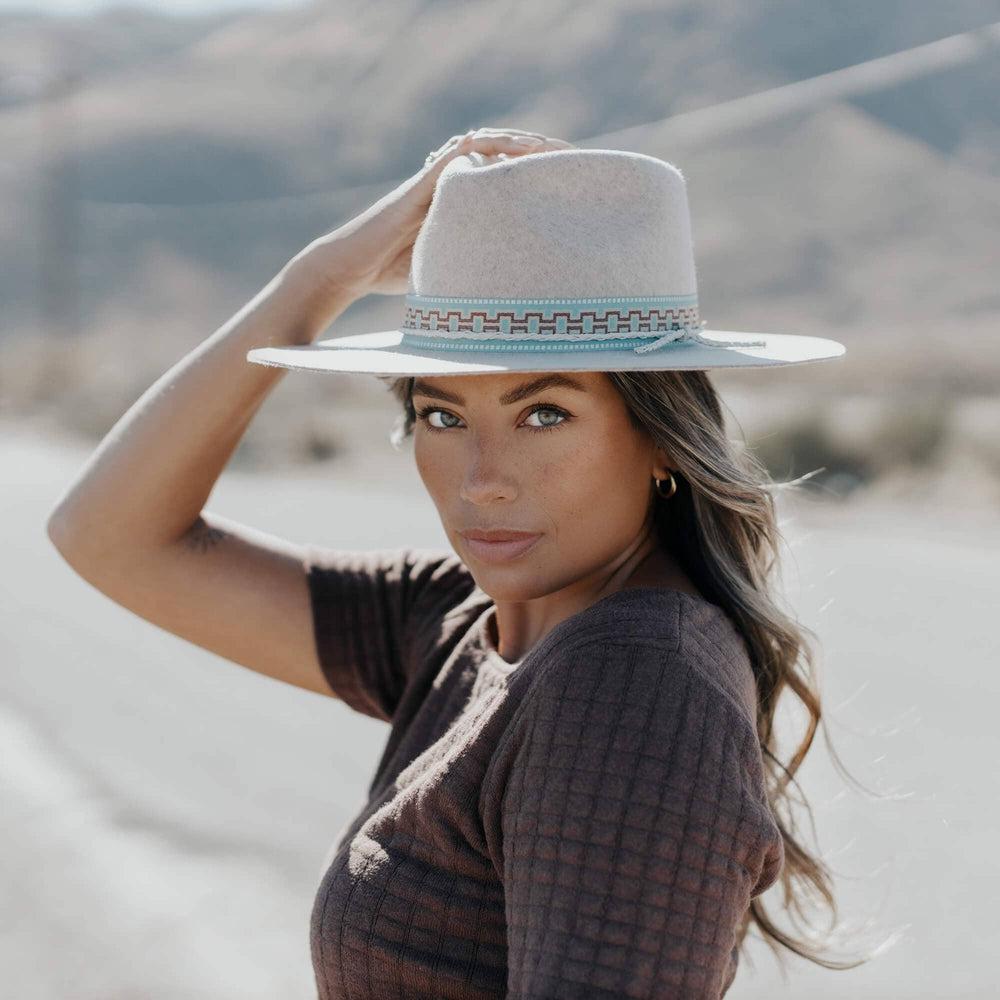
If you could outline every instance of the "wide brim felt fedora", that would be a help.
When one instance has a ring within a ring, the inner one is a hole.
[[[807,335],[707,329],[699,314],[695,259],[685,179],[677,167],[661,159],[627,150],[555,149],[487,163],[478,153],[453,158],[440,173],[427,215],[415,241],[402,322],[396,329],[329,338],[306,345],[253,348],[246,357],[255,364],[316,372],[401,376],[496,373],[508,371],[663,370],[770,367],[834,359],[845,353],[844,345],[830,339]]]

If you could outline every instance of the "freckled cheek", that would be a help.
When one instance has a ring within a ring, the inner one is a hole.
[[[455,490],[453,483],[455,475],[460,474],[457,469],[452,468],[455,464],[454,459],[450,459],[447,453],[442,450],[426,449],[417,446],[414,457],[417,470],[427,491],[435,502],[439,501],[449,493]]]
[[[572,529],[578,538],[595,540],[631,536],[645,517],[648,500],[643,458],[628,447],[626,442],[597,440],[594,446],[573,457],[570,464],[561,463],[547,471],[544,482],[554,484],[559,499],[556,505],[562,512],[561,518],[572,525]]]
[[[528,480],[522,479],[522,486],[528,488],[561,540],[568,543],[571,539],[584,537],[602,523],[601,507],[606,501],[607,484],[602,473],[595,466],[587,448],[552,460],[540,462],[532,468]]]

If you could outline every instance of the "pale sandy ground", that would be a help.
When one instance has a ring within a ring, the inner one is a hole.
[[[44,536],[44,516],[88,450],[43,439],[21,426],[0,429],[2,492],[0,600],[0,772],[4,804],[0,954],[5,994],[24,1000],[272,1000],[315,996],[308,951],[308,916],[327,850],[360,802],[388,729],[332,700],[265,679],[158,630],[110,601],[74,575]],[[830,972],[795,959],[785,982],[766,948],[756,943],[729,996],[746,998],[983,998],[995,996],[1000,863],[997,859],[1000,654],[993,618],[1000,593],[1000,518],[983,506],[965,511],[958,489],[950,505],[908,509],[878,501],[788,510],[788,599],[823,641],[822,684],[833,741],[853,776],[888,797],[875,801],[847,788],[833,769],[821,735],[799,776],[815,813],[820,845],[837,871],[839,899],[852,925],[872,917],[871,941],[902,927],[900,943],[860,971]],[[294,539],[348,547],[446,543],[409,458],[384,446],[374,478],[332,466],[266,476],[226,471],[208,507]]]

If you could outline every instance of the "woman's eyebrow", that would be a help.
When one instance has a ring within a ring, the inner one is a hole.
[[[587,386],[581,381],[563,373],[551,373],[525,382],[503,393],[498,400],[501,405],[510,405],[529,397],[547,388],[554,387],[568,388],[587,393]],[[412,385],[411,396],[421,395],[464,406],[466,401],[458,394],[429,384],[417,378]]]

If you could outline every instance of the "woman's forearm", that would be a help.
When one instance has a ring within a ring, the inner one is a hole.
[[[245,356],[252,347],[308,344],[360,295],[337,282],[338,245],[335,237],[327,236],[316,240],[295,257],[252,299],[215,332],[155,381],[112,427],[52,509],[47,526],[52,541],[68,555],[70,549],[81,558],[95,558],[176,541],[197,521],[211,492],[257,409],[286,370],[249,363]]]

